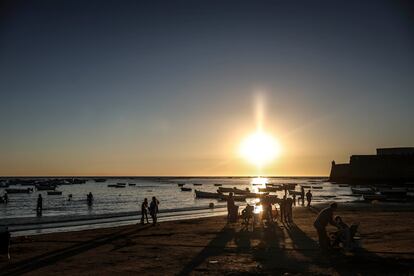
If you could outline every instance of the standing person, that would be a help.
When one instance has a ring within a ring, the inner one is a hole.
[[[305,191],[303,185],[301,188],[301,196],[302,206],[306,205],[305,204],[304,202],[305,200]]]
[[[279,204],[280,206],[280,219],[282,223],[285,221],[285,217],[286,201],[286,197],[285,194]]]
[[[9,249],[10,245],[10,233],[8,229],[8,227],[2,227],[1,225],[0,230],[0,254],[6,256],[9,261],[10,259]]]
[[[294,222],[293,221],[292,216],[292,211],[293,199],[290,197],[288,197],[287,199],[286,197],[285,213],[286,213],[285,217],[285,221],[289,222],[290,223]]]
[[[310,190],[308,190],[307,194],[306,192],[307,203],[307,207],[310,207],[312,199],[312,194]]]
[[[314,223],[314,226],[317,231],[318,235],[320,248],[323,250],[327,250],[331,247],[330,240],[328,236],[326,231],[326,227],[328,223],[334,226],[338,226],[334,220],[334,212],[337,208],[337,203],[331,203],[330,206],[320,211]]]
[[[153,225],[156,225],[157,221],[157,213],[159,212],[158,208],[159,202],[156,198],[157,197],[153,196],[150,205],[149,209],[150,215],[152,219],[153,223]]]
[[[149,223],[148,218],[148,202],[147,198],[145,198],[141,206],[141,224],[144,224],[144,219],[146,219],[147,224]]]
[[[227,216],[228,222],[234,221],[234,215],[235,203],[233,195],[233,192],[230,192],[228,197],[227,200],[227,208],[228,214]]]
[[[293,206],[296,206],[296,193],[293,193],[292,198],[293,196]]]
[[[93,202],[93,195],[90,191],[89,194],[87,196],[87,200],[88,206],[91,206]]]
[[[9,193],[5,192],[4,197],[4,202],[7,204],[9,200],[8,199],[8,194]]]
[[[42,214],[43,206],[43,201],[42,196],[43,195],[39,194],[37,201],[36,211],[39,216]]]

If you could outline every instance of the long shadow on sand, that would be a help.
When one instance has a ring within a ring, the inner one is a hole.
[[[26,259],[6,267],[6,272],[0,274],[3,275],[20,275],[24,273],[30,272],[43,267],[51,265],[57,262],[62,260],[82,253],[97,247],[101,246],[119,239],[124,239],[131,235],[146,229],[150,226],[144,226],[129,231],[121,230],[114,233],[108,235],[104,235],[91,240],[73,245],[69,247],[57,250],[40,255],[32,258]]]
[[[236,231],[232,228],[225,226],[209,244],[195,257],[182,269],[179,275],[188,275],[208,258],[214,256],[221,254],[225,248],[227,243],[233,239]]]

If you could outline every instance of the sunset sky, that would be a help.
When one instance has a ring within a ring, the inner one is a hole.
[[[414,33],[413,10],[407,1],[148,1],[5,1],[0,16],[0,175],[193,175],[197,176],[248,175],[329,175],[330,161],[347,162],[351,154],[372,154],[377,147],[414,146]],[[257,130],[258,113],[262,113],[262,128],[280,142],[281,155],[260,169],[240,156],[239,147],[244,138]]]

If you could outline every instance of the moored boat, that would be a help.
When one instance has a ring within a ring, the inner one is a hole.
[[[182,187],[181,186],[181,191],[192,191],[192,188]]]
[[[193,183],[193,186],[202,186],[204,184],[200,183]]]
[[[222,186],[222,184],[216,183],[215,182],[214,186]]]
[[[129,183],[128,186],[136,186],[136,183]]]
[[[9,194],[26,193],[30,193],[34,190],[31,188],[27,188],[23,189],[19,188],[8,188],[4,190]]]
[[[176,184],[180,187],[182,187],[186,184],[184,183],[178,183]]]
[[[48,190],[47,195],[62,195],[62,191],[49,191]]]
[[[234,188],[223,187],[219,187],[218,190],[219,192],[223,193],[234,192]]]
[[[104,178],[97,178],[93,180],[96,182],[106,182],[106,179]]]
[[[351,187],[351,192],[352,190],[353,194],[362,195],[371,195],[375,193],[373,189],[368,187],[362,188]]]
[[[364,200],[367,201],[372,201],[374,200],[383,201],[387,199],[387,196],[386,195],[378,194],[364,194],[363,197]]]

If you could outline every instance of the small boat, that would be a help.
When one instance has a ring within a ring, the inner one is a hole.
[[[223,195],[221,193],[217,193],[207,192],[195,190],[196,198],[210,198],[221,199],[219,198]]]
[[[302,188],[306,189],[310,189],[312,187],[309,185],[301,185]]]
[[[258,188],[259,192],[275,192],[283,190],[283,188],[281,187],[267,187],[265,188]]]
[[[195,190],[196,198],[207,198],[216,199],[227,200],[229,196],[230,195],[226,195],[219,193],[206,192],[202,191]],[[243,195],[244,196],[233,196],[234,201],[245,201],[247,197]]]
[[[56,185],[48,184],[37,184],[36,186],[36,190],[41,191],[49,191],[54,190],[52,191],[56,190]]]
[[[302,194],[301,191],[288,190],[290,196],[291,195],[295,195],[293,194],[297,195],[301,195]]]
[[[184,183],[178,183],[176,184],[180,187],[182,187],[186,184]]]
[[[136,186],[136,183],[129,183],[128,186]]]
[[[204,184],[198,183],[193,183],[193,186],[202,186]]]
[[[383,201],[387,199],[387,196],[386,195],[378,194],[364,194],[363,197],[364,200],[367,201],[372,201],[374,200]]]
[[[340,184],[337,186],[342,187],[349,187],[349,185],[347,184]]]
[[[8,188],[4,190],[9,194],[26,193],[30,193],[34,190],[31,188],[22,189],[18,188]]]
[[[115,184],[111,184],[107,185],[107,187],[117,187],[119,185]]]
[[[97,178],[93,180],[96,182],[106,182],[106,179],[104,178]]]
[[[124,185],[117,185],[119,184],[115,185],[115,188],[126,188],[126,186]]]
[[[117,183],[118,186],[126,186],[126,183]]]
[[[323,187],[321,186],[312,186],[312,189],[323,189]]]
[[[223,187],[219,187],[218,190],[218,192],[222,193],[233,192],[234,192],[234,188]]]
[[[352,190],[353,194],[362,195],[373,195],[375,193],[374,190],[368,187],[364,188],[359,188],[351,187],[351,192]]]
[[[297,184],[293,183],[286,183],[288,184],[284,184],[282,185],[283,189],[292,190],[294,190]]]
[[[222,186],[222,184],[215,183],[214,186]]]
[[[249,194],[253,193],[249,190],[249,188],[244,189],[246,190],[239,189],[235,187],[233,189],[233,193],[235,194],[246,195],[244,194]]]
[[[62,191],[47,191],[47,195],[62,195]]]
[[[192,188],[182,187],[181,186],[181,191],[192,191]]]

